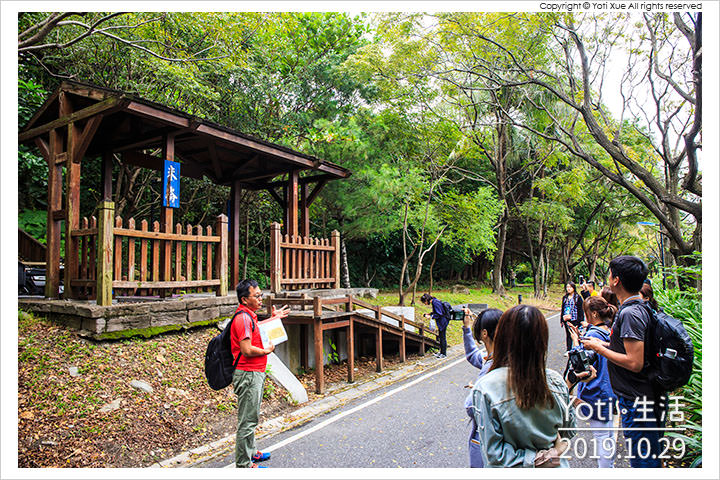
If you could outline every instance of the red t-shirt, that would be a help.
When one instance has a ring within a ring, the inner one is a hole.
[[[260,348],[264,348],[257,323],[257,317],[255,313],[243,305],[239,305],[236,311],[236,316],[231,328],[231,350],[234,359],[240,354],[240,341],[247,338],[251,338],[251,345]],[[267,360],[267,355],[263,355],[254,357],[248,357],[241,355],[236,367],[236,370],[265,372],[266,368]]]

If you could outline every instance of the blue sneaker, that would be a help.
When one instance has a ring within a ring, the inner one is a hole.
[[[254,462],[250,468],[269,468],[266,466],[262,466],[258,465],[255,463]]]
[[[265,453],[263,453],[259,451],[257,451],[251,458],[253,462],[262,462],[270,459],[271,455],[269,452]]]

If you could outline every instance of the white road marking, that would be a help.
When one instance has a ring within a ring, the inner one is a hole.
[[[451,363],[432,372],[425,374],[418,378],[402,386],[381,395],[363,404],[359,405],[326,420],[316,425],[262,450],[264,452],[271,452],[283,447],[300,439],[337,421],[345,417],[370,406],[378,402],[410,387],[458,364],[466,361],[463,353],[461,358]],[[223,468],[232,468],[236,465],[234,462]]]

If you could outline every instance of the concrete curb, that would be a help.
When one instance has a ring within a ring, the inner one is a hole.
[[[373,375],[364,381],[351,384],[341,384],[328,390],[325,396],[287,414],[272,419],[268,419],[258,426],[256,434],[257,440],[298,427],[310,421],[314,418],[336,409],[353,400],[377,390],[423,372],[429,369],[441,366],[464,355],[464,348],[461,344],[448,348],[448,354],[446,358],[438,359],[432,356],[427,356],[412,363],[405,364],[393,370],[389,370]],[[150,468],[187,468],[200,467],[204,464],[220,456],[232,453],[234,449],[235,435],[233,434],[216,441],[188,451],[174,457],[153,464]]]

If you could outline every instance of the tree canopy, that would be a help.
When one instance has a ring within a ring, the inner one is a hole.
[[[528,273],[518,280],[533,282],[536,295],[544,296],[549,282],[569,280],[581,272],[589,278],[602,278],[611,257],[622,252],[657,258],[655,242],[636,222],[657,221],[676,263],[702,247],[702,14],[456,13],[385,13],[353,16],[345,13],[21,12],[18,23],[19,121],[21,128],[63,78],[123,90],[350,168],[351,178],[329,183],[311,209],[311,229],[320,237],[337,228],[348,251],[346,283],[398,288],[400,304],[408,293],[439,280],[488,283],[503,293],[510,271]],[[247,235],[243,253],[244,273],[264,280],[267,271],[269,222],[281,219],[281,211],[266,192],[245,192],[242,216]],[[114,194],[119,213],[147,217],[159,214],[160,186],[157,173],[125,164],[120,156],[114,159]],[[36,150],[19,148],[19,224],[43,242],[43,210],[46,206],[47,168]],[[183,178],[180,220],[199,224],[226,210],[227,189],[203,180]],[[92,214],[99,200],[100,166],[83,168],[82,215]]]

